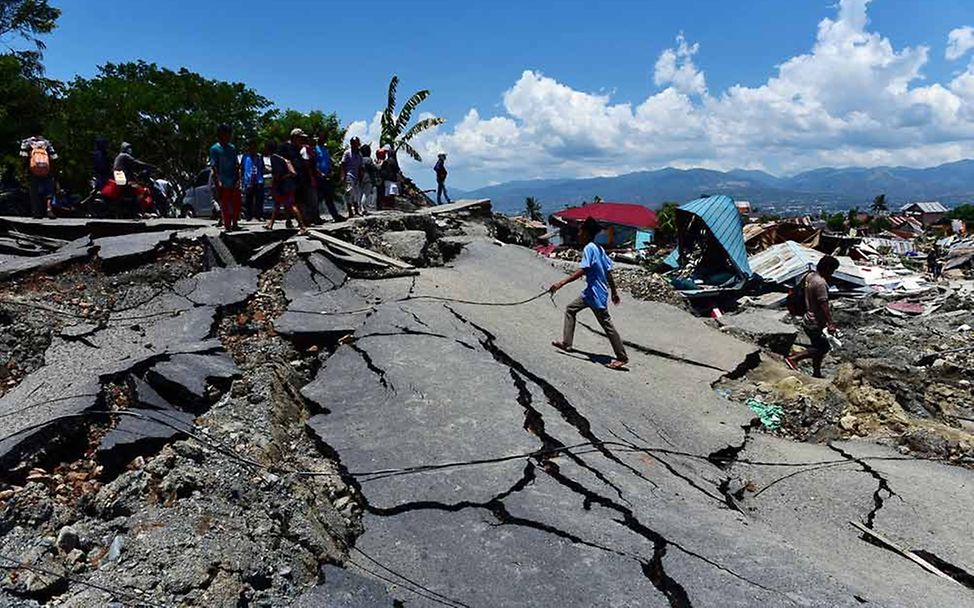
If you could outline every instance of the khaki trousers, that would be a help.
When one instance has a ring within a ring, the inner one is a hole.
[[[628,361],[628,356],[620,336],[612,322],[608,309],[599,309],[589,306],[581,296],[568,305],[565,312],[563,335],[563,344],[570,348],[573,343],[576,318],[577,314],[586,308],[591,310],[611,343],[616,359],[623,361]]]

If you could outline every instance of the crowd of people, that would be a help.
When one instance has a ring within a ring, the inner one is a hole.
[[[401,191],[403,178],[394,146],[386,145],[373,152],[370,146],[354,136],[335,167],[324,134],[316,133],[310,136],[299,128],[293,128],[287,141],[283,142],[249,140],[243,153],[237,150],[230,125],[222,124],[217,128],[217,141],[210,147],[208,161],[214,200],[220,205],[220,225],[226,230],[238,230],[240,219],[266,221],[272,229],[280,213],[296,220],[301,230],[322,223],[321,208],[326,208],[333,221],[338,222],[391,206]],[[131,144],[122,143],[118,154],[111,161],[107,139],[97,138],[92,156],[93,194],[99,193],[106,197],[132,199],[140,208],[152,202],[137,180],[137,175],[156,168],[134,157]],[[55,169],[58,157],[53,145],[35,128],[31,136],[22,142],[20,153],[28,176],[30,211],[34,218],[55,217],[67,198],[58,195]],[[437,183],[437,204],[450,201],[446,188],[446,155],[441,153],[434,167]],[[265,189],[268,185],[272,201],[270,217],[265,218]],[[336,191],[342,194],[345,210],[344,216],[337,210]],[[270,184],[266,184],[266,159],[270,164]]]

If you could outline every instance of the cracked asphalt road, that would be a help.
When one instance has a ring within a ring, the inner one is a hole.
[[[423,294],[489,302],[522,301],[564,275],[531,251],[473,241],[451,268],[425,270],[419,278],[374,282],[372,295],[383,301],[357,331],[354,343],[340,347],[302,393],[327,411],[310,419],[309,428],[337,457],[365,503],[364,533],[357,541],[348,569],[383,584],[405,606],[974,606],[974,590],[957,581],[938,578],[900,555],[862,539],[850,521],[859,521],[964,572],[974,572],[974,543],[970,543],[974,472],[910,458],[869,443],[839,442],[831,446],[790,443],[750,429],[751,412],[714,394],[710,384],[747,361],[754,348],[711,329],[680,310],[661,304],[628,300],[612,311],[623,338],[635,344],[630,373],[612,372],[598,364],[611,352],[604,338],[579,327],[574,354],[564,354],[548,346],[561,329],[562,308],[580,288],[573,284],[557,296],[558,309],[545,298],[517,307],[489,307],[402,298]],[[752,480],[759,493],[730,493],[731,479]],[[370,605],[381,605],[369,589]]]

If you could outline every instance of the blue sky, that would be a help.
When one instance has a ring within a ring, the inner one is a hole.
[[[565,1],[417,2],[226,1],[110,2],[103,0],[61,0],[62,20],[48,42],[46,62],[50,76],[62,79],[93,74],[100,63],[141,58],[174,68],[183,66],[211,77],[244,82],[283,107],[334,111],[361,136],[374,136],[374,113],[383,105],[386,84],[393,71],[402,79],[401,93],[428,87],[434,94],[421,108],[445,117],[449,123],[419,142],[423,152],[448,151],[457,187],[471,187],[510,179],[603,175],[668,165],[759,168],[782,174],[821,165],[924,164],[974,155],[974,81],[964,26],[974,25],[970,0],[797,0]],[[948,35],[957,30],[954,56],[947,59]],[[792,65],[786,78],[778,72],[782,65]]]

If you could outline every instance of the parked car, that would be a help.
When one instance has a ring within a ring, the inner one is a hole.
[[[213,189],[211,185],[211,170],[207,168],[199,172],[189,188],[185,190],[179,205],[179,213],[184,217],[219,217],[219,205],[214,198]]]
[[[187,188],[182,198],[179,206],[181,215],[185,217],[220,217],[220,204],[215,200],[213,188],[211,184],[211,172],[208,168],[200,171],[193,182],[191,187]],[[271,181],[270,166],[270,157],[264,157],[264,182],[265,186],[264,215],[269,216],[273,203],[270,190]]]

